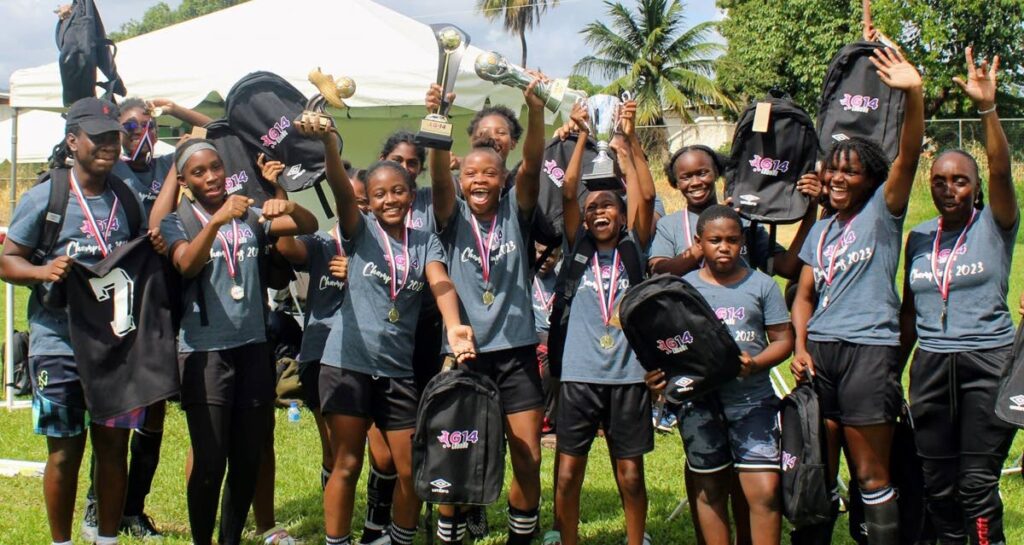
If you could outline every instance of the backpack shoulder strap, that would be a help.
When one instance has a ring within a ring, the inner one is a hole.
[[[583,277],[589,262],[596,250],[593,240],[585,230],[581,227],[578,233],[573,250],[566,258],[556,283],[556,293],[561,301],[571,301],[577,290],[580,281]]]
[[[64,168],[58,168],[49,170],[48,176],[51,183],[47,207],[39,240],[29,262],[39,266],[51,252],[56,244],[63,225],[70,193],[68,170]]]
[[[191,209],[190,202],[187,196],[183,195],[178,204],[176,212],[181,222],[188,240],[192,242],[202,229],[202,225]],[[200,325],[206,328],[209,324],[208,314],[206,304],[205,291],[202,284],[198,276],[191,279],[184,279],[185,286],[193,282],[196,287],[196,300],[199,311],[200,319]]]
[[[630,286],[634,286],[640,283],[644,280],[644,267],[639,248],[635,240],[630,235],[622,238],[618,246],[618,250],[620,255],[629,280]]]
[[[133,190],[117,176],[111,175],[107,177],[107,183],[119,201],[123,203],[121,207],[128,219],[128,223],[130,231],[130,238],[133,238],[139,234],[142,224],[142,213],[141,208]]]

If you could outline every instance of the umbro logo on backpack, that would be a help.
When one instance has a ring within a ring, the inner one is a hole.
[[[1020,411],[1024,411],[1024,394],[1020,395],[1017,395],[1010,398],[1012,405],[1009,406],[1010,410]]]
[[[449,494],[447,489],[453,486],[449,482],[439,478],[434,480],[429,483],[432,487],[432,492],[443,494]]]

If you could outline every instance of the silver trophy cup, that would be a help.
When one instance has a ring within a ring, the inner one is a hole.
[[[475,62],[475,71],[481,79],[504,85],[521,89],[525,89],[534,78],[522,68],[509,62],[505,57],[493,51],[489,51],[479,55]],[[545,107],[555,114],[561,109],[563,104],[568,104],[570,108],[575,102],[586,98],[586,93],[568,87],[568,80],[559,79],[539,84],[535,88],[535,94],[545,101]]]
[[[613,137],[619,110],[622,104],[619,98],[611,95],[596,95],[586,99],[586,104],[593,136],[596,141],[597,155],[592,162],[590,171],[582,176],[583,183],[589,187],[599,180],[617,180],[614,170],[614,162],[608,153],[610,141]]]

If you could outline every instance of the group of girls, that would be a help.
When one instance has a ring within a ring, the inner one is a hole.
[[[574,107],[567,128],[580,134],[562,184],[566,257],[585,240],[595,249],[573,297],[559,379],[546,405],[537,345],[545,336],[557,258],[531,270],[544,141],[543,101],[533,92],[540,75],[523,91],[528,110],[525,131],[511,110],[487,107],[469,125],[471,151],[457,160],[441,149],[425,153],[407,132],[391,135],[375,163],[358,173],[345,170],[332,127],[310,112],[294,124],[304,136],[321,140],[338,222],[325,231],[281,190],[258,208],[245,196],[227,194],[225,166],[212,142],[195,138],[180,143],[173,157],[153,160],[144,143],[155,139],[145,103],[128,102],[121,108],[90,98],[71,107],[64,146],[74,187],[58,248],[39,265],[29,262],[46,209],[48,186],[34,187],[19,201],[0,263],[3,280],[33,287],[31,366],[37,380],[35,422],[50,447],[44,487],[52,540],[59,545],[70,542],[76,474],[84,449],[86,414],[65,318],[37,303],[45,285],[65,278],[71,259],[93,264],[129,238],[126,217],[109,185],[116,175],[132,186],[147,214],[150,238],[183,278],[185,304],[179,337],[181,396],[192,445],[186,497],[192,538],[196,545],[210,544],[220,502],[219,544],[236,545],[272,453],[274,372],[266,331],[267,269],[273,252],[311,277],[299,360],[304,393],[320,430],[325,543],[352,544],[352,516],[367,443],[371,460],[362,543],[412,544],[421,507],[412,479],[412,436],[422,387],[442,368],[442,356],[492,378],[499,388],[512,469],[507,505],[509,545],[528,544],[540,530],[540,438],[546,408],[558,425],[552,526],[543,543],[576,545],[587,456],[599,428],[604,432],[623,506],[627,544],[648,545],[644,455],[654,449],[651,402],[666,386],[662,372],[644,372],[615,321],[616,303],[638,278],[631,271],[680,275],[697,288],[733,334],[742,352],[738,379],[679,408],[687,487],[699,541],[715,545],[730,543],[730,498],[739,542],[776,545],[781,539],[778,403],[767,371],[793,354],[792,372],[818,392],[826,419],[829,479],[835,483],[840,447],[845,447],[864,505],[868,544],[899,544],[899,513],[888,470],[893,426],[902,404],[901,371],[915,343],[909,396],[927,489],[927,512],[942,543],[1003,543],[998,477],[1014,432],[993,415],[995,385],[1007,361],[1014,330],[1005,298],[1018,218],[1007,143],[995,107],[998,59],[977,66],[968,48],[968,79],[957,82],[977,107],[986,132],[990,204],[983,201],[978,163],[958,149],[937,156],[928,179],[939,217],[914,228],[907,240],[903,306],[894,285],[902,233],[924,131],[921,76],[898,51],[880,47],[873,59],[883,82],[907,96],[898,156],[891,164],[877,143],[857,138],[837,143],[825,156],[820,171],[802,176],[797,188],[813,201],[789,249],[769,246],[765,231],[752,228],[716,196],[722,165],[717,153],[704,146],[688,146],[672,154],[664,172],[687,204],[679,213],[658,215],[652,172],[635,133],[635,102],[622,105],[612,148],[624,191],[579,192],[589,122],[584,107]],[[114,543],[122,516],[146,519],[141,505],[155,466],[164,411],[162,404],[89,426],[95,437],[99,545]],[[442,543],[457,543],[487,526],[479,509],[440,505],[435,537]],[[833,522],[794,531],[793,543],[830,543]],[[132,469],[143,474],[134,499],[120,508],[131,483],[125,463],[132,428]],[[798,282],[791,311],[772,277],[760,268]],[[259,158],[264,175],[272,184],[282,165]],[[203,124],[201,114],[162,104],[190,123]],[[427,109],[435,111],[443,96],[436,84],[427,92]],[[506,158],[521,144],[523,162],[509,170]],[[272,527],[267,542],[285,543],[286,535]],[[415,180],[426,170],[431,184],[419,188]]]

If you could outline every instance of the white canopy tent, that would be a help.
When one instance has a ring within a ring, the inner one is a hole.
[[[224,98],[234,83],[248,73],[264,70],[279,74],[308,96],[316,92],[307,79],[309,71],[319,66],[325,73],[350,76],[357,84],[356,94],[345,102],[353,108],[423,105],[426,87],[437,78],[438,51],[431,27],[367,0],[255,0],[118,43],[117,66],[131,96],[164,97],[192,108],[214,93]],[[19,132],[19,124],[28,125],[27,110],[63,111],[62,88],[57,63],[14,71],[10,80],[11,117],[3,120],[5,129],[9,124],[11,172],[10,202],[12,211],[16,197],[14,182],[19,150],[32,150],[26,159],[37,161],[41,158],[38,150],[48,150],[55,142],[52,130],[38,130],[33,118],[31,132]],[[524,103],[520,90],[492,84],[477,77],[472,65],[482,50],[471,45],[463,56],[456,79],[456,106],[478,111],[488,98],[518,111]],[[12,382],[13,286],[6,285],[6,383]],[[48,125],[57,123],[52,115],[42,117]],[[6,396],[8,408],[13,401],[10,387]]]

